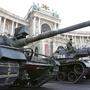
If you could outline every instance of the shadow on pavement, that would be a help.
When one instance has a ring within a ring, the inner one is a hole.
[[[17,87],[19,88],[13,87],[9,88],[5,87],[0,87],[0,90],[52,90],[52,89],[44,87],[34,88],[23,88]]]

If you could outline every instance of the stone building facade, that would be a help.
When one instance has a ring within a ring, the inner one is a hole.
[[[46,5],[42,5],[41,7],[38,5],[33,5],[29,10],[26,16],[24,17],[26,18],[22,18],[7,11],[1,8],[0,9],[0,34],[10,34],[12,36],[14,35],[15,29],[16,28],[20,26],[24,25],[29,27],[29,37],[37,36],[37,35],[45,32],[48,31],[56,30],[60,28],[61,20],[58,15],[59,14],[57,14],[53,11],[50,10]],[[46,39],[42,40],[32,43],[25,47],[30,47],[34,49],[35,51],[37,47],[38,48],[38,52],[42,54],[48,55],[52,55],[52,54],[56,49],[57,47],[61,45],[65,46],[68,40],[71,38],[73,39],[73,46],[75,46],[77,48],[81,48],[85,46],[89,46],[90,44],[89,45],[90,39],[90,34],[84,34],[83,32],[83,34],[72,32],[71,33],[67,33],[65,34],[59,35]]]
[[[10,34],[12,37],[15,31],[14,30],[14,29],[22,25],[24,25],[28,26],[28,23],[25,21],[26,20],[18,16],[11,13],[12,12],[7,11],[2,8],[0,8],[0,34]]]
[[[33,36],[37,36],[39,34],[43,33],[47,31],[50,31],[59,29],[59,26],[61,21],[58,16],[58,15],[51,11],[47,8],[46,7],[48,6],[42,5],[44,6],[40,7],[36,5],[34,5],[28,12],[28,13],[26,17],[27,22],[29,19],[30,31],[30,35]],[[51,55],[53,51],[53,39],[51,38],[47,39],[46,39],[33,43],[33,45],[34,47],[32,48],[38,47],[40,53],[47,55]]]

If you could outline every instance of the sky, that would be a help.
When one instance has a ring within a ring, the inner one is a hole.
[[[74,24],[79,23],[81,22],[90,20],[90,9],[89,11],[90,7],[90,0],[0,0],[0,7],[5,9],[15,14],[20,16],[21,17],[25,17],[25,16],[27,13],[29,9],[33,3],[33,2],[35,3],[39,3],[41,6],[41,4],[45,4],[51,8],[49,9],[52,9],[56,11],[58,12],[56,13],[58,13],[61,20],[61,27],[69,26]],[[90,29],[89,27],[88,30]]]

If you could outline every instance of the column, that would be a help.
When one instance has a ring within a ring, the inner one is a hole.
[[[83,40],[83,36],[81,36],[81,42],[82,40],[81,44],[82,42],[82,48],[84,43]]]
[[[84,37],[82,35],[82,48],[84,45]]]
[[[11,34],[12,37],[14,34],[14,21],[12,21],[12,25]]]
[[[83,47],[85,42],[84,41],[84,36],[82,36],[82,47]]]
[[[53,40],[51,40],[50,43],[50,48],[49,46],[50,50],[50,55],[54,54],[53,53]]]
[[[71,35],[72,37],[73,42],[74,40],[74,39],[73,35]]]
[[[41,26],[40,21],[41,21],[39,17],[38,26],[39,30],[39,34],[41,34]]]
[[[66,35],[66,40],[69,40],[69,35]]]
[[[75,46],[74,37],[72,34],[72,42],[73,46]]]
[[[89,37],[87,35],[87,43],[89,41]]]
[[[40,50],[42,50],[42,54],[45,55],[45,43],[42,39],[41,41],[41,45],[42,49]]]
[[[74,44],[75,46],[75,34],[73,37]]]
[[[54,30],[56,30],[56,23],[54,23]]]
[[[82,48],[82,40],[80,35],[80,41],[79,45],[80,43],[80,48]]]
[[[88,45],[90,48],[90,36],[88,36]]]
[[[19,27],[18,26],[18,23],[16,21],[16,25],[15,28]]]
[[[75,43],[75,47],[77,47],[76,35],[75,37],[74,35]]]
[[[36,27],[35,29],[36,25],[36,17],[34,17],[33,20],[33,36],[35,36],[35,31]]]
[[[64,33],[63,37],[65,41],[66,39],[66,35]]]
[[[86,44],[88,48],[89,46],[89,39],[87,35],[87,37]]]
[[[5,31],[6,19],[5,17],[4,19],[3,25],[3,29],[2,33],[6,32]]]
[[[1,27],[1,23],[2,17],[0,17],[0,29]]]
[[[1,25],[2,17],[0,17],[0,33],[2,33],[2,26]]]
[[[83,35],[84,46],[85,46],[85,37]]]

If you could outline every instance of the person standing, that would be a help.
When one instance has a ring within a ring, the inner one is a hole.
[[[72,41],[71,37],[69,41],[66,45],[66,47],[69,53],[74,53],[75,51],[73,46],[72,45]]]

